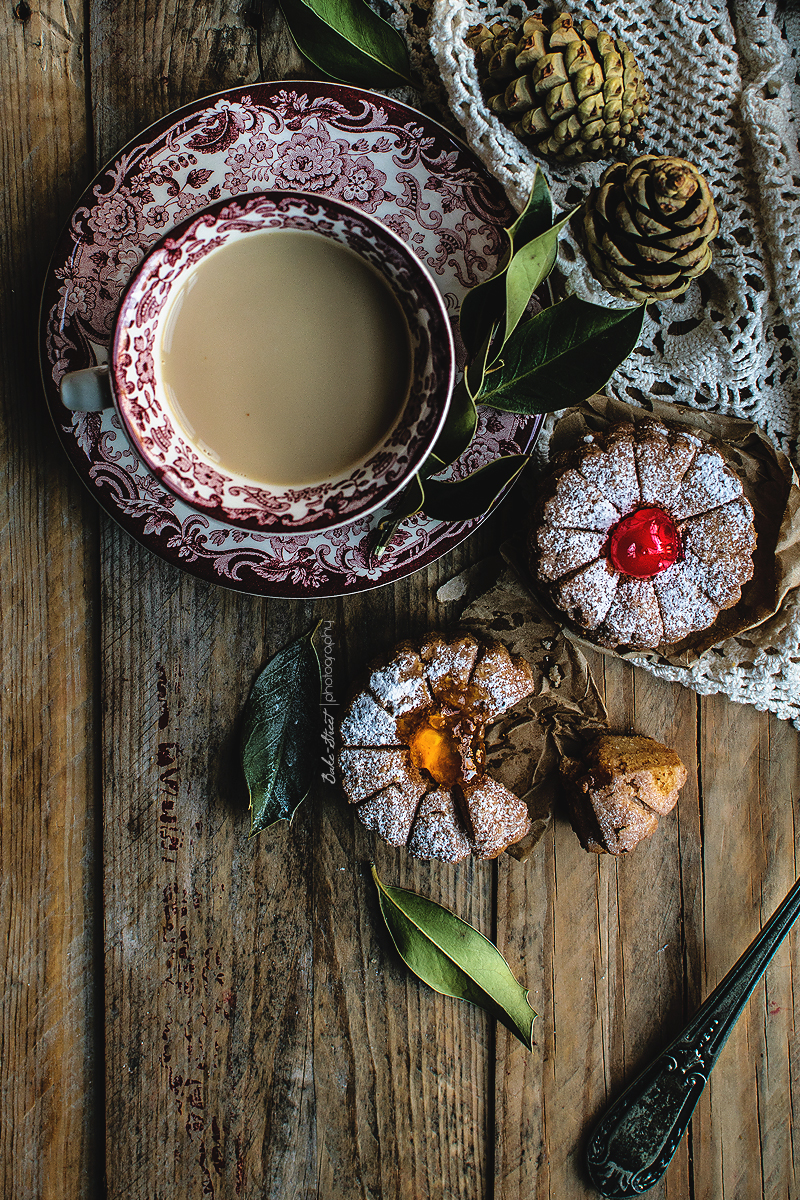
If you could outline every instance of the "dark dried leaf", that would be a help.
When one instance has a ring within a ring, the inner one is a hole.
[[[250,795],[251,837],[281,819],[290,820],[308,792],[319,758],[321,674],[319,661],[313,641],[317,626],[274,656],[256,679],[245,706],[242,739],[242,764]]]

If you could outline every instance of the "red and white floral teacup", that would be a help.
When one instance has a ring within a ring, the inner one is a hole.
[[[406,485],[430,452],[444,423],[454,382],[455,358],[451,329],[442,297],[426,268],[396,234],[361,211],[331,197],[274,191],[231,198],[209,207],[166,236],[147,253],[122,298],[113,333],[108,367],[70,373],[61,382],[61,397],[67,408],[95,411],[114,403],[131,443],[151,471],[178,497],[196,510],[243,529],[289,534],[317,531],[348,523],[381,507]],[[183,297],[213,253],[225,246],[274,230],[292,230],[331,240],[357,254],[391,289],[407,334],[409,379],[404,401],[389,428],[353,463],[302,484],[284,484],[226,467],[208,444],[185,420],[162,373],[165,326],[179,290]]]

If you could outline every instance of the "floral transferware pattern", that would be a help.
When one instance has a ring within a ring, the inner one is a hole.
[[[371,554],[383,510],[334,530],[298,535],[277,535],[239,529],[188,508],[149,473],[127,440],[116,412],[70,413],[61,405],[57,388],[64,373],[105,360],[120,298],[143,254],[171,228],[217,200],[249,192],[286,188],[339,198],[380,220],[408,243],[436,280],[450,318],[461,366],[457,319],[464,292],[494,272],[503,244],[502,229],[514,216],[501,189],[469,151],[437,123],[398,102],[354,88],[314,82],[257,85],[206,98],[162,120],[130,143],[84,194],[56,248],[44,290],[40,344],[46,394],[56,427],[71,461],[107,511],[142,544],[198,576],[241,591],[272,596],[324,596],[360,591],[407,576],[458,544],[479,522],[441,523],[418,516],[403,523],[380,561]],[[529,449],[541,420],[483,410],[475,443],[450,472],[458,478],[497,456]]]

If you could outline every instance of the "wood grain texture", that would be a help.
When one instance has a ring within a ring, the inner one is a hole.
[[[524,978],[535,981],[530,999],[539,1014],[532,1057],[503,1032],[498,1034],[496,1196],[583,1197],[591,1192],[584,1165],[586,1138],[609,1102],[660,1047],[666,1035],[677,1033],[684,1020],[681,866],[678,817],[674,814],[662,819],[654,836],[627,859],[585,853],[564,817],[558,815],[547,841],[526,864],[502,861],[499,868],[498,943],[511,960],[524,962]],[[647,734],[674,746],[690,765],[695,759],[696,697],[680,688],[661,684],[621,663],[595,655],[593,665],[598,683],[602,680],[612,728]],[[688,1156],[684,1145],[656,1195],[675,1198],[689,1195]],[[696,805],[696,783],[690,779],[681,796],[681,812]]]
[[[338,696],[374,655],[453,619],[459,607],[437,602],[437,585],[498,547],[517,513],[514,499],[466,544],[408,581],[359,596],[317,603],[262,600],[225,592],[158,560],[104,519],[73,479],[45,423],[36,363],[35,313],[49,246],[93,170],[147,124],[200,95],[240,83],[305,74],[274,2],[171,0],[146,6],[102,0],[87,6],[92,32],[84,36],[82,8],[45,2],[17,21],[10,5],[1,20],[3,216],[0,234],[0,446],[6,483],[0,502],[4,558],[0,869],[0,1104],[0,1197],[78,1200],[102,1195],[103,1141],[96,1105],[103,1098],[109,1198],[183,1200],[200,1196],[322,1200],[578,1200],[591,1194],[582,1163],[586,1136],[609,1101],[682,1025],[773,911],[798,873],[798,733],[770,716],[682,690],[599,654],[593,661],[614,726],[650,734],[676,747],[690,770],[678,807],[634,855],[621,861],[587,855],[561,818],[528,862],[420,864],[367,833],[335,790],[319,782],[296,816],[252,840],[237,751],[241,711],[255,675],[273,653],[320,619],[330,622]],[[800,1105],[800,936],[795,932],[776,957],[732,1036],[665,1179],[650,1194],[663,1200],[794,1200],[800,1193],[800,1152],[793,1115]],[[399,961],[381,921],[368,865],[373,859],[383,879],[430,895],[495,939],[538,1009],[533,1053],[480,1012],[420,986]],[[102,820],[105,972],[92,939],[96,926],[94,837]],[[94,1038],[103,1038],[105,1097],[99,1090]]]
[[[104,534],[104,579],[106,959],[107,1015],[106,1046],[110,1195],[136,1196],[248,1195],[266,1179],[280,1180],[288,1195],[305,1195],[313,1153],[311,848],[308,811],[289,829],[281,825],[268,836],[248,841],[249,819],[243,783],[236,768],[237,722],[256,670],[274,651],[309,626],[307,606],[263,603],[191,580],[109,529]]]
[[[740,951],[749,943],[783,898],[797,874],[796,802],[799,787],[797,734],[766,714],[732,706],[717,696],[706,701],[706,719],[700,746],[703,787],[704,902],[703,906],[704,992],[710,991],[729,970]],[[756,989],[720,1057],[692,1124],[701,1196],[792,1196],[797,1193],[797,1151],[788,1073],[797,1057],[796,1021],[797,977],[790,969],[797,962],[798,932],[795,928]]]
[[[260,71],[257,30],[250,18],[252,7],[247,0],[235,0],[227,5],[220,0],[171,0],[146,8],[132,0],[120,4],[100,0],[92,5],[91,40],[92,107],[100,162],[105,161],[130,138],[166,113],[207,94],[258,80]],[[285,50],[289,62],[295,62],[288,45]]]
[[[82,12],[68,4],[45,2],[17,16],[8,4],[0,17],[0,196],[0,459],[4,484],[0,492],[0,653],[2,657],[0,795],[0,1195],[18,1200],[77,1200],[95,1193],[102,1176],[103,1139],[99,1121],[94,1034],[101,974],[95,955],[95,900],[96,724],[95,654],[97,526],[96,512],[59,452],[42,399],[36,335],[39,299],[49,251],[87,170]]]
[[[331,622],[339,681],[398,638],[428,628],[429,588],[424,580],[345,601],[310,604],[250,599],[197,583],[107,527],[103,538],[103,598],[106,990],[106,1049],[109,1195],[130,1197],[220,1195],[398,1197],[443,1193],[466,1198],[485,1177],[493,1034],[485,1017],[420,988],[393,956],[381,931],[374,890],[366,865],[375,853],[385,878],[436,896],[484,928],[491,930],[491,891],[471,887],[470,875],[443,866],[411,865],[406,857],[376,845],[335,791],[316,787],[290,828],[282,823],[249,843],[245,797],[235,764],[238,720],[253,677],[269,656],[320,618]],[[431,568],[432,587],[448,564]]]

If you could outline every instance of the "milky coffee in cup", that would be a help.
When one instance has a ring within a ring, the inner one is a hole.
[[[255,233],[215,249],[187,272],[185,280],[171,293],[154,348],[155,368],[176,420],[189,440],[228,472],[273,485],[299,487],[333,477],[363,459],[391,427],[405,402],[410,380],[410,345],[408,328],[399,304],[387,282],[352,249],[313,232],[281,229]]]
[[[429,455],[446,419],[455,373],[455,352],[448,308],[432,277],[411,246],[371,216],[334,198],[299,192],[278,191],[240,195],[206,207],[148,249],[121,299],[111,337],[107,363],[65,374],[60,381],[61,402],[71,411],[98,412],[113,405],[133,451],[160,482],[195,513],[246,530],[302,535],[349,524],[376,511],[406,486]]]

